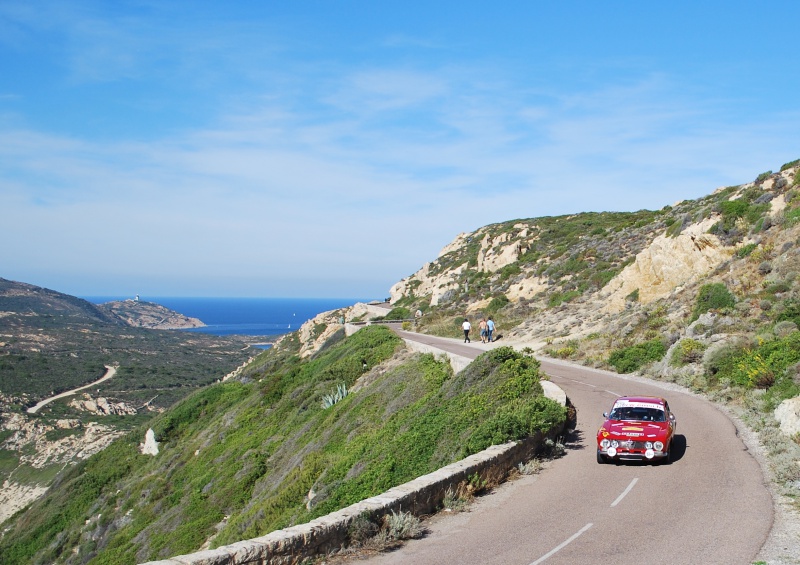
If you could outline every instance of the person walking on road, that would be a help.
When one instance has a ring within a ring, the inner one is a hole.
[[[493,340],[493,335],[495,328],[495,324],[491,317],[489,317],[487,323],[487,336],[488,342],[492,342]]]
[[[481,341],[482,343],[486,343],[487,335],[487,323],[486,318],[482,318],[479,324],[480,335]]]
[[[465,318],[463,324],[462,323],[462,328],[464,332],[464,343],[471,343],[469,336],[470,331],[471,329],[471,325],[467,318]]]

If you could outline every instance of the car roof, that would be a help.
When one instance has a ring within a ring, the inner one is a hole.
[[[659,397],[641,396],[623,396],[615,399],[614,405],[623,401],[622,403],[641,403],[654,404],[664,407],[666,403],[665,399]]]

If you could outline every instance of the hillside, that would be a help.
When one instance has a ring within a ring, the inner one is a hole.
[[[408,352],[389,329],[374,325],[333,343],[305,361],[297,357],[298,343],[284,343],[282,351],[265,351],[238,379],[216,384],[196,393],[150,422],[159,447],[156,455],[141,454],[145,428],[139,428],[80,465],[60,475],[50,492],[23,514],[12,519],[0,544],[2,563],[53,562],[76,563],[135,563],[228,543],[306,521],[381,492],[490,446],[562,424],[566,409],[543,396],[537,360],[504,347],[486,354],[456,376],[447,362]]]
[[[128,317],[115,308],[94,305],[81,299],[32,285],[0,279],[0,465],[0,497],[0,520],[40,495],[63,468],[96,453],[125,431],[138,425],[198,388],[220,379],[248,359],[248,354],[237,340],[201,334],[149,330],[128,325]],[[40,400],[96,381],[105,373],[107,366],[117,367],[113,379],[73,396],[48,405],[34,415],[25,411]],[[157,312],[164,319],[184,322],[186,317],[158,306],[139,303],[126,311]]]
[[[98,305],[98,309],[112,317],[121,320],[128,326],[162,330],[194,328],[201,327],[205,325],[200,319],[188,317],[158,304],[144,301],[130,299],[121,301],[112,301]]]
[[[341,323],[366,322],[378,315],[365,304],[321,314],[251,362],[235,379],[203,388],[86,461],[60,474],[49,494],[8,522],[0,546],[2,562],[132,563],[229,543],[307,520],[370,495],[493,443],[519,437],[565,418],[564,412],[541,397],[539,365],[530,352],[678,383],[734,409],[760,436],[768,453],[775,490],[789,506],[800,500],[800,404],[800,160],[741,185],[721,188],[700,199],[675,203],[656,211],[585,213],[567,216],[511,220],[461,234],[433,260],[391,288],[392,318],[412,318],[417,309],[424,315],[405,324],[419,332],[458,337],[462,318],[494,317],[502,347],[487,353],[458,374],[432,356],[409,353],[389,330],[373,324],[346,338]],[[159,445],[157,455],[143,455],[139,447],[149,427]]]

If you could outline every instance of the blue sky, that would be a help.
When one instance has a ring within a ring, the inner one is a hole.
[[[743,183],[800,156],[800,53],[796,39],[800,2],[493,2],[337,1],[139,2],[0,0],[0,276],[78,295],[384,297],[392,284],[416,271],[459,233],[505,220],[590,211],[657,209],[681,199],[698,198],[721,186]]]

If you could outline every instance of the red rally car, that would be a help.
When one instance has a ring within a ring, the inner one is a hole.
[[[675,417],[671,412],[667,402],[664,398],[637,396],[624,396],[615,400],[610,413],[604,413],[605,421],[597,432],[597,462],[602,464],[611,461],[630,460],[671,462],[672,442],[677,424]]]

